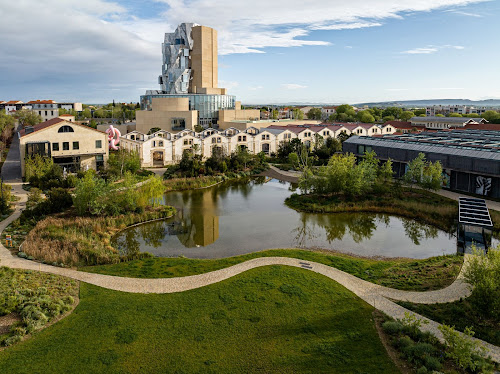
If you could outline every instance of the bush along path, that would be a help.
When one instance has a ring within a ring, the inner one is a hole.
[[[471,295],[469,287],[464,281],[461,273],[453,284],[441,290],[422,292],[396,290],[371,283],[329,266],[313,262],[307,262],[299,259],[280,257],[271,257],[257,258],[222,269],[203,274],[176,278],[147,279],[119,277],[85,272],[38,263],[12,256],[9,250],[0,243],[0,264],[7,267],[40,271],[64,276],[105,288],[119,291],[135,293],[169,293],[180,292],[198,288],[224,280],[254,268],[272,265],[281,265],[302,268],[321,274],[337,282],[377,309],[396,319],[404,319],[407,312],[413,314],[429,323],[422,326],[422,331],[429,331],[441,341],[445,340],[439,328],[440,324],[412,312],[390,300],[395,300],[427,304],[452,302]],[[0,223],[0,233],[14,220],[18,218],[25,205],[27,197],[21,183],[13,184],[13,194],[19,197],[14,214]],[[488,349],[492,360],[500,364],[500,347],[481,341],[479,342]],[[463,270],[467,265],[469,256],[465,255]]]

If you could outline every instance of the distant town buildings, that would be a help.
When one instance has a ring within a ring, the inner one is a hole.
[[[25,176],[25,163],[26,157],[38,154],[52,158],[54,162],[69,171],[85,170],[90,168],[94,169],[98,169],[104,165],[108,158],[109,153],[108,138],[107,134],[84,125],[77,124],[73,122],[69,122],[60,118],[55,118],[33,126],[27,126],[19,132],[20,144],[20,155],[22,175]]]
[[[499,108],[479,107],[477,108],[472,106],[460,105],[445,105],[447,106],[439,105],[430,106],[426,107],[426,116],[435,116],[439,114],[447,116],[448,115],[454,113],[462,115],[471,114],[478,114],[478,116],[489,110],[496,110]]]
[[[21,101],[12,100],[7,102],[3,101],[0,101],[0,110],[4,109],[6,113],[12,115],[21,110],[31,110],[33,111],[42,117],[42,122],[59,117],[59,109],[73,110],[77,112],[82,112],[82,103],[72,103],[68,102],[60,103],[53,100],[39,100],[29,101],[25,103]]]
[[[343,151],[352,153],[360,157],[367,151],[374,151],[379,159],[384,160],[392,159],[395,177],[401,177],[405,174],[409,162],[416,158],[419,153],[424,153],[428,160],[441,162],[444,178],[443,187],[454,191],[471,193],[499,198],[500,192],[500,133],[496,131],[462,129],[458,130],[423,132],[416,134],[392,135],[380,137],[351,137],[343,143]]]

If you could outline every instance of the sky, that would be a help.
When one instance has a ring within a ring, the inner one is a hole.
[[[190,22],[216,28],[219,40],[219,84],[246,104],[301,102],[331,104],[402,100],[458,98],[478,100],[485,99],[500,99],[500,0],[317,0],[302,1],[294,0],[154,0],[150,1],[122,0],[111,1],[101,0],[0,0],[0,100],[18,100],[49,99],[90,103],[105,103],[113,101],[137,102],[146,89],[160,89],[156,79],[161,72],[161,44],[165,32],[173,32],[179,23]]]

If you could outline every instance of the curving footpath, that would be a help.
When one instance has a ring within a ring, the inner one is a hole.
[[[462,273],[458,276],[454,283],[444,289],[425,292],[405,291],[388,288],[365,281],[335,268],[321,264],[292,258],[276,257],[267,257],[257,258],[219,270],[197,275],[175,278],[145,279],[121,277],[90,273],[43,264],[13,256],[7,248],[0,244],[0,265],[13,268],[40,271],[64,276],[98,286],[118,291],[136,293],[168,293],[181,292],[213,284],[230,278],[248,270],[263,266],[280,265],[297,267],[307,269],[323,275],[339,283],[377,309],[394,318],[400,319],[404,317],[405,312],[409,312],[427,321],[422,330],[431,332],[443,341],[442,335],[438,328],[439,324],[415,313],[411,312],[395,303],[390,299],[426,304],[452,302],[471,295],[468,285],[463,281]],[[4,230],[6,226],[19,217],[27,199],[27,193],[22,188],[22,181],[12,183],[13,194],[19,198],[14,213],[9,217],[0,223],[0,233]],[[493,361],[500,363],[500,348],[479,340],[489,351]],[[468,258],[466,255],[462,269],[466,266]]]

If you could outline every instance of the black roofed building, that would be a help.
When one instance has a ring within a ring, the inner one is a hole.
[[[443,187],[458,192],[463,192],[498,198],[500,197],[500,132],[496,131],[476,130],[456,130],[452,131],[423,132],[417,134],[387,135],[380,137],[351,137],[343,143],[343,152],[349,152],[361,157],[367,151],[374,150],[380,160],[392,159],[396,177],[402,177],[406,172],[408,163],[417,157],[419,153],[424,153],[428,161],[441,161],[445,181]]]

